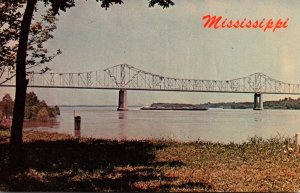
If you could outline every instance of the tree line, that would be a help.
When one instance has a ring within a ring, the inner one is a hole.
[[[300,109],[300,98],[296,99],[292,99],[291,97],[287,98],[287,97],[283,99],[279,99],[278,101],[264,101],[263,104],[264,109]],[[253,108],[253,102],[222,102],[218,103],[207,103],[204,105],[210,108],[215,108],[234,109],[248,109]]]
[[[37,96],[34,92],[30,92],[26,94],[24,118],[28,120],[36,120],[45,122],[52,118],[54,118],[58,115],[60,115],[60,110],[58,106],[48,106],[46,102],[43,100],[39,100]],[[5,94],[5,95],[0,102],[0,120],[12,118],[14,102],[12,98],[9,94]]]

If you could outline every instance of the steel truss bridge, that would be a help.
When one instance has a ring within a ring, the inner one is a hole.
[[[173,78],[160,75],[144,71],[127,64],[120,64],[103,70],[75,73],[36,73],[34,72],[28,73],[29,82],[28,87],[53,88],[93,89],[113,89],[122,91],[131,90],[169,91],[192,92],[209,92],[232,93],[254,93],[254,109],[256,104],[257,102],[257,106],[262,105],[261,98],[261,94],[291,94],[300,95],[300,84],[293,84],[280,81],[267,76],[262,73],[255,73],[248,76],[229,80],[207,80],[195,79]],[[15,81],[14,74],[8,71],[3,73],[0,79],[0,83],[6,82],[0,85],[0,86],[13,87],[15,86]],[[127,95],[123,93],[125,98]]]
[[[300,95],[300,84],[293,84],[280,81],[267,76],[262,73],[255,73],[245,77],[228,80],[207,80],[193,79],[173,78],[147,72],[136,68],[127,64],[120,64],[103,70],[75,73],[28,73],[29,83],[28,87],[60,88],[92,89],[110,89],[141,90],[168,91],[208,92],[248,93],[277,94],[295,94]],[[8,71],[4,73],[0,80],[1,83],[15,74]],[[2,86],[15,86],[15,79],[13,78],[1,85]]]

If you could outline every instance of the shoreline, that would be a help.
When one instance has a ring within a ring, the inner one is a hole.
[[[201,111],[208,110],[208,108],[203,105],[199,104],[195,104],[177,103],[153,103],[149,106],[145,106],[140,108],[140,110],[172,110],[189,111]]]
[[[207,108],[177,108],[173,107],[175,108],[168,107],[164,108],[166,107],[143,107],[139,109],[142,110],[173,110],[188,111],[205,111],[209,109]]]
[[[32,127],[36,127],[51,126],[59,124],[59,122],[56,118],[50,117],[52,118],[48,118],[47,121],[36,120],[24,119],[23,127],[25,128]],[[8,119],[4,119],[0,122],[0,126],[4,128],[10,128],[12,124],[12,119],[10,118]]]

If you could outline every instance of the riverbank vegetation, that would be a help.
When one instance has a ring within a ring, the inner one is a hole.
[[[138,141],[110,140],[83,138],[77,138],[63,134],[40,132],[24,132],[24,158],[18,169],[10,166],[8,155],[9,143],[9,131],[0,131],[0,191],[264,191],[284,191],[295,192],[300,190],[300,157],[293,152],[293,139],[279,137],[265,140],[258,137],[251,138],[246,142],[240,144],[232,143],[226,144],[197,141],[188,143],[184,143],[166,140],[144,140]]]
[[[44,122],[50,120],[48,119],[54,118],[61,113],[58,106],[53,106],[55,107],[48,106],[46,102],[43,100],[39,100],[37,96],[34,92],[30,92],[26,94],[25,109],[25,119],[30,120],[36,120]],[[2,99],[0,102],[0,121],[4,119],[10,119],[13,113],[13,110],[14,102],[9,94],[6,94]]]
[[[24,114],[25,119],[29,119],[30,120],[35,119],[41,121],[47,121],[49,118],[53,118],[60,114],[60,111],[58,106],[56,106],[52,107],[47,105],[47,104],[44,100],[40,101],[37,96],[34,92],[31,92],[26,94],[25,109],[25,116]]]
[[[263,103],[264,109],[300,109],[300,98],[296,99],[293,99],[289,97],[290,98],[279,99],[281,100],[275,101],[264,101]],[[224,103],[226,102],[222,102],[220,103],[205,103],[204,105],[208,107],[209,108],[215,108],[234,109],[252,109],[253,107],[253,102],[230,102]]]

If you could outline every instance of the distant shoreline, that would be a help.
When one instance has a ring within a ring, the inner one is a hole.
[[[116,105],[57,105],[60,107],[119,107]],[[133,106],[128,106],[131,107],[141,107],[144,105],[131,105]]]
[[[209,109],[205,108],[157,108],[147,107],[143,107],[139,109],[144,110],[181,110],[196,111],[204,111]]]
[[[252,109],[253,107],[253,102],[219,102],[215,103],[207,102],[208,103],[200,104],[195,104],[171,103],[153,103],[149,106],[144,106],[143,104],[135,105],[131,105],[128,107],[145,108],[142,110],[152,110],[153,108],[148,109],[152,105],[156,106],[156,108],[164,107],[163,111],[164,110],[169,110],[165,107],[172,107],[170,106],[178,107],[182,108],[179,106],[193,108],[193,107],[200,108],[204,108],[202,107],[209,109],[213,108],[230,109]],[[300,108],[300,98],[296,99],[289,98],[285,98],[277,101],[264,101],[263,104],[264,109],[289,110],[299,110]],[[60,107],[74,107],[72,108],[79,107],[107,107],[116,108],[119,106],[115,105],[57,105]],[[174,108],[170,109],[174,111]],[[198,106],[200,105],[201,107]],[[157,109],[160,110],[162,109]]]
[[[190,110],[196,111],[200,111],[198,110],[204,111],[202,110],[207,110],[209,109],[205,106],[200,104],[192,104],[174,103],[153,103],[149,106],[146,106],[139,109],[144,110],[187,110],[192,111]]]

